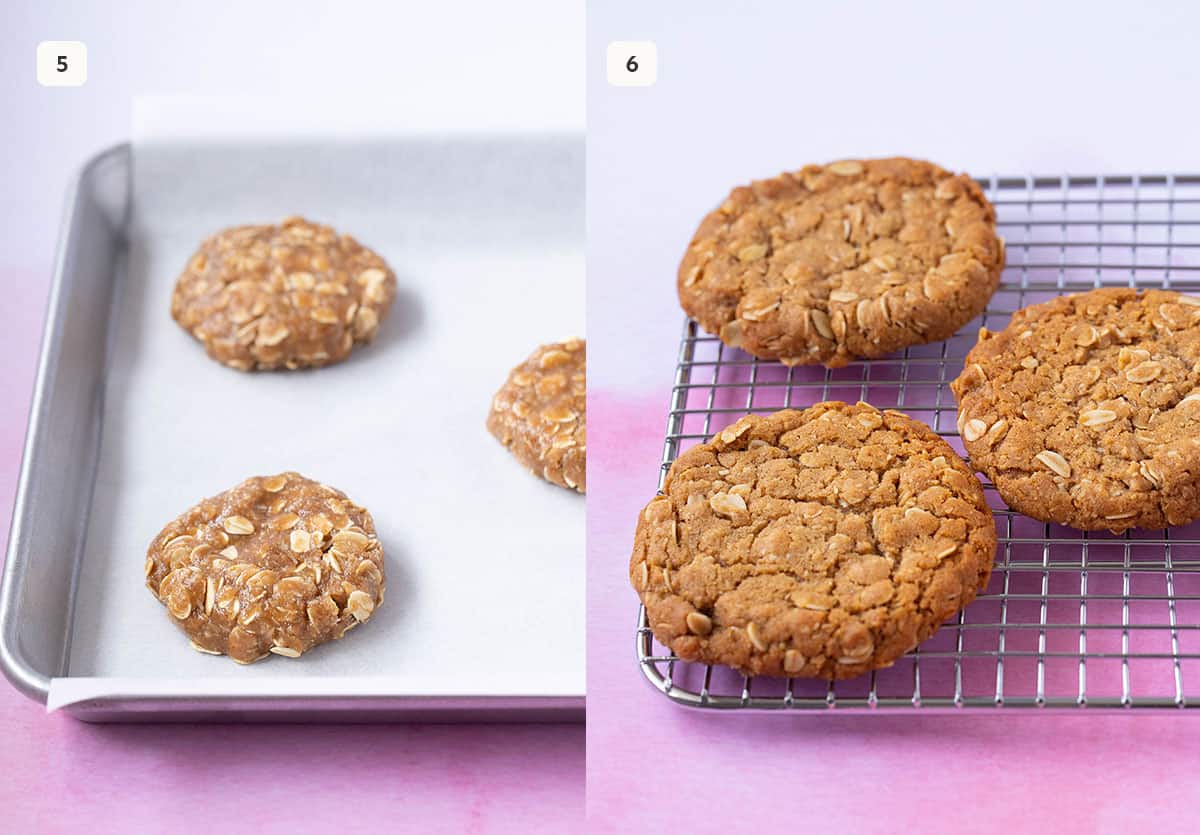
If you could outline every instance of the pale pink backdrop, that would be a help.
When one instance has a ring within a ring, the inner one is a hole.
[[[816,826],[823,832],[885,833],[920,832],[988,833],[1033,831],[1063,833],[1193,832],[1200,793],[1200,718],[1190,715],[1007,713],[995,715],[849,716],[824,714],[751,716],[694,712],[676,706],[642,680],[633,655],[637,602],[625,573],[637,511],[653,494],[666,411],[666,393],[641,394],[592,389],[589,401],[589,634],[588,815],[591,831],[615,833],[653,831],[761,831]]]
[[[639,604],[626,575],[637,511],[654,494],[682,318],[674,292],[675,270],[701,215],[720,203],[731,186],[806,164],[854,156],[910,155],[976,174],[1197,171],[1199,120],[1193,103],[1200,80],[1194,45],[1200,10],[1193,4],[954,3],[732,3],[692,0],[684,14],[675,4],[609,0],[588,5],[589,66],[601,68],[610,41],[647,40],[657,44],[658,80],[651,88],[613,87],[598,71],[588,78],[589,465],[589,819],[597,831],[899,833],[1045,832],[1062,833],[1195,832],[1200,794],[1200,712],[1144,714],[1016,713],[944,715],[717,715],[678,708],[643,681],[635,660],[634,633]]]
[[[56,236],[67,182],[89,156],[131,136],[132,99],[142,94],[336,98],[350,108],[359,101],[365,119],[384,106],[383,122],[415,125],[489,118],[498,112],[535,130],[541,121],[581,127],[583,1],[517,0],[500,5],[471,0],[426,4],[345,0],[336,4],[305,0],[171,4],[142,0],[120,2],[7,0],[0,7],[0,95],[6,126],[0,163],[0,290],[8,310],[0,339],[0,538],[6,541]],[[583,726],[93,727],[45,712],[0,680],[0,833],[34,833],[349,832],[569,832],[579,826],[584,794]],[[35,46],[41,40],[77,40],[88,44],[89,82],[81,89],[41,89],[34,79]]]

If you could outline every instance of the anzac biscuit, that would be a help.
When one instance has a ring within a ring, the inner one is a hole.
[[[347,235],[297,217],[289,217],[279,225],[243,226],[224,230],[204,241],[177,281],[170,306],[174,319],[204,345],[208,355],[219,362],[240,370],[318,367],[344,360],[356,344],[370,342],[396,293],[396,279],[382,258]]]
[[[1112,288],[1061,297],[1017,311],[1004,331],[993,334],[983,330],[952,387],[959,405],[959,430],[972,464],[991,479],[1003,499],[1015,510],[1036,519],[1085,530],[1155,528],[1184,524],[1200,518],[1200,298],[1167,291]]]
[[[815,165],[735,189],[725,202],[703,220],[679,266],[677,286],[682,308],[705,329],[733,347],[790,365],[816,364],[839,368],[855,358],[876,358],[909,346],[943,340],[980,313],[998,285],[1004,258],[1003,242],[995,233],[995,212],[975,182],[926,162],[899,158],[839,161],[823,166]]]
[[[997,541],[994,524],[979,481],[949,446],[925,425],[893,410],[881,412],[868,405],[825,402],[802,411],[786,410],[766,416],[747,416],[681,455],[671,467],[662,494],[649,502],[639,516],[629,571],[656,639],[685,660],[730,666],[746,674],[843,679],[887,666],[931,635],[946,620],[968,604],[988,582]]]
[[[524,362],[512,370],[505,383],[494,397],[486,423],[488,431],[507,447],[518,461],[535,474],[553,483],[586,493],[586,344],[584,340],[573,339],[540,347]]]
[[[204,500],[167,525],[151,543],[145,563],[146,584],[200,653],[226,654],[239,663],[250,663],[272,653],[293,659],[322,642],[342,637],[348,630],[369,618],[384,598],[385,582],[382,546],[376,536],[371,514],[339,491],[290,471],[273,476],[250,478],[223,493]]]

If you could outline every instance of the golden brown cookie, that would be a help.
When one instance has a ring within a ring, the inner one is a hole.
[[[294,659],[318,644],[342,637],[349,629],[368,619],[385,597],[384,555],[369,512],[349,500],[342,492],[290,471],[275,476],[250,478],[223,493],[202,501],[165,527],[150,545],[145,564],[146,583],[199,652],[228,655],[239,663],[250,663],[272,653]]]
[[[817,364],[839,368],[855,358],[876,358],[909,346],[946,339],[981,312],[998,285],[1004,258],[1003,241],[996,236],[994,211],[975,182],[927,162],[896,158],[842,161],[805,168],[735,189],[724,203],[703,220],[680,264],[677,285],[681,305],[703,328],[731,346],[790,365]]]
[[[678,457],[669,471],[663,494],[650,501],[639,515],[629,572],[656,638],[684,660],[731,666],[746,674],[843,679],[889,665],[931,635],[987,585],[997,541],[993,520],[980,484],[965,463],[929,427],[896,411],[881,412],[868,405],[827,402],[802,410],[746,417]]]
[[[580,339],[541,346],[524,362],[512,370],[505,383],[493,398],[486,424],[488,431],[507,447],[517,460],[535,474],[555,484],[586,493],[586,342]]]
[[[172,317],[204,345],[212,359],[239,370],[319,367],[346,359],[356,344],[370,342],[395,297],[396,279],[382,258],[347,235],[297,217],[289,217],[279,225],[241,226],[222,231],[203,242],[177,281],[172,299]]]
[[[1167,291],[1112,288],[1061,297],[1017,311],[1002,333],[980,332],[979,341],[968,354],[963,372],[951,385],[959,405],[959,429],[972,464],[990,478],[1009,507],[1036,519],[1086,530],[1152,528],[1184,524],[1200,517],[1200,298]]]

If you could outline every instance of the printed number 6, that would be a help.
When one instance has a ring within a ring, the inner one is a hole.
[[[67,71],[68,67],[67,60],[67,56],[59,55],[57,58],[56,70],[61,73]]]
[[[636,60],[636,55],[629,58],[625,66],[628,71],[632,73],[637,72],[639,66]]]

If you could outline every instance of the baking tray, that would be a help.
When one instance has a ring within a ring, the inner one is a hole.
[[[583,142],[581,136],[416,136],[370,142],[122,145],[101,153],[83,167],[69,194],[54,274],[0,598],[0,665],[18,690],[82,720],[579,721],[584,705],[584,500],[528,475],[482,427],[490,399],[510,369],[539,343],[583,332]],[[163,524],[189,505],[250,475],[294,468],[340,487],[372,511],[386,552],[389,598],[366,626],[297,660],[271,659],[246,667],[194,652],[141,583],[145,546]],[[167,299],[177,272],[198,240],[223,225],[270,220],[298,212],[350,231],[386,258],[399,275],[400,295],[376,342],[339,365],[317,371],[245,375],[216,365],[169,318]]]
[[[635,637],[638,664],[646,680],[673,702],[691,708],[740,711],[815,712],[994,711],[998,709],[1176,710],[1200,706],[1200,522],[1167,530],[1133,530],[1118,536],[1045,524],[1009,510],[986,479],[984,491],[995,515],[1000,545],[990,584],[970,606],[892,667],[853,679],[835,682],[779,678],[747,678],[727,668],[684,662],[656,642],[641,610]],[[1200,292],[1200,174],[1128,175],[995,176],[978,180],[997,209],[998,229],[1007,242],[1007,263],[998,289],[984,313],[948,340],[838,369],[781,366],[732,350],[685,319],[671,399],[658,488],[677,455],[748,413],[766,413],[832,399],[898,409],[928,424],[963,455],[956,427],[956,402],[949,388],[981,326],[1002,330],[1015,310],[1063,294],[1109,285]]]

